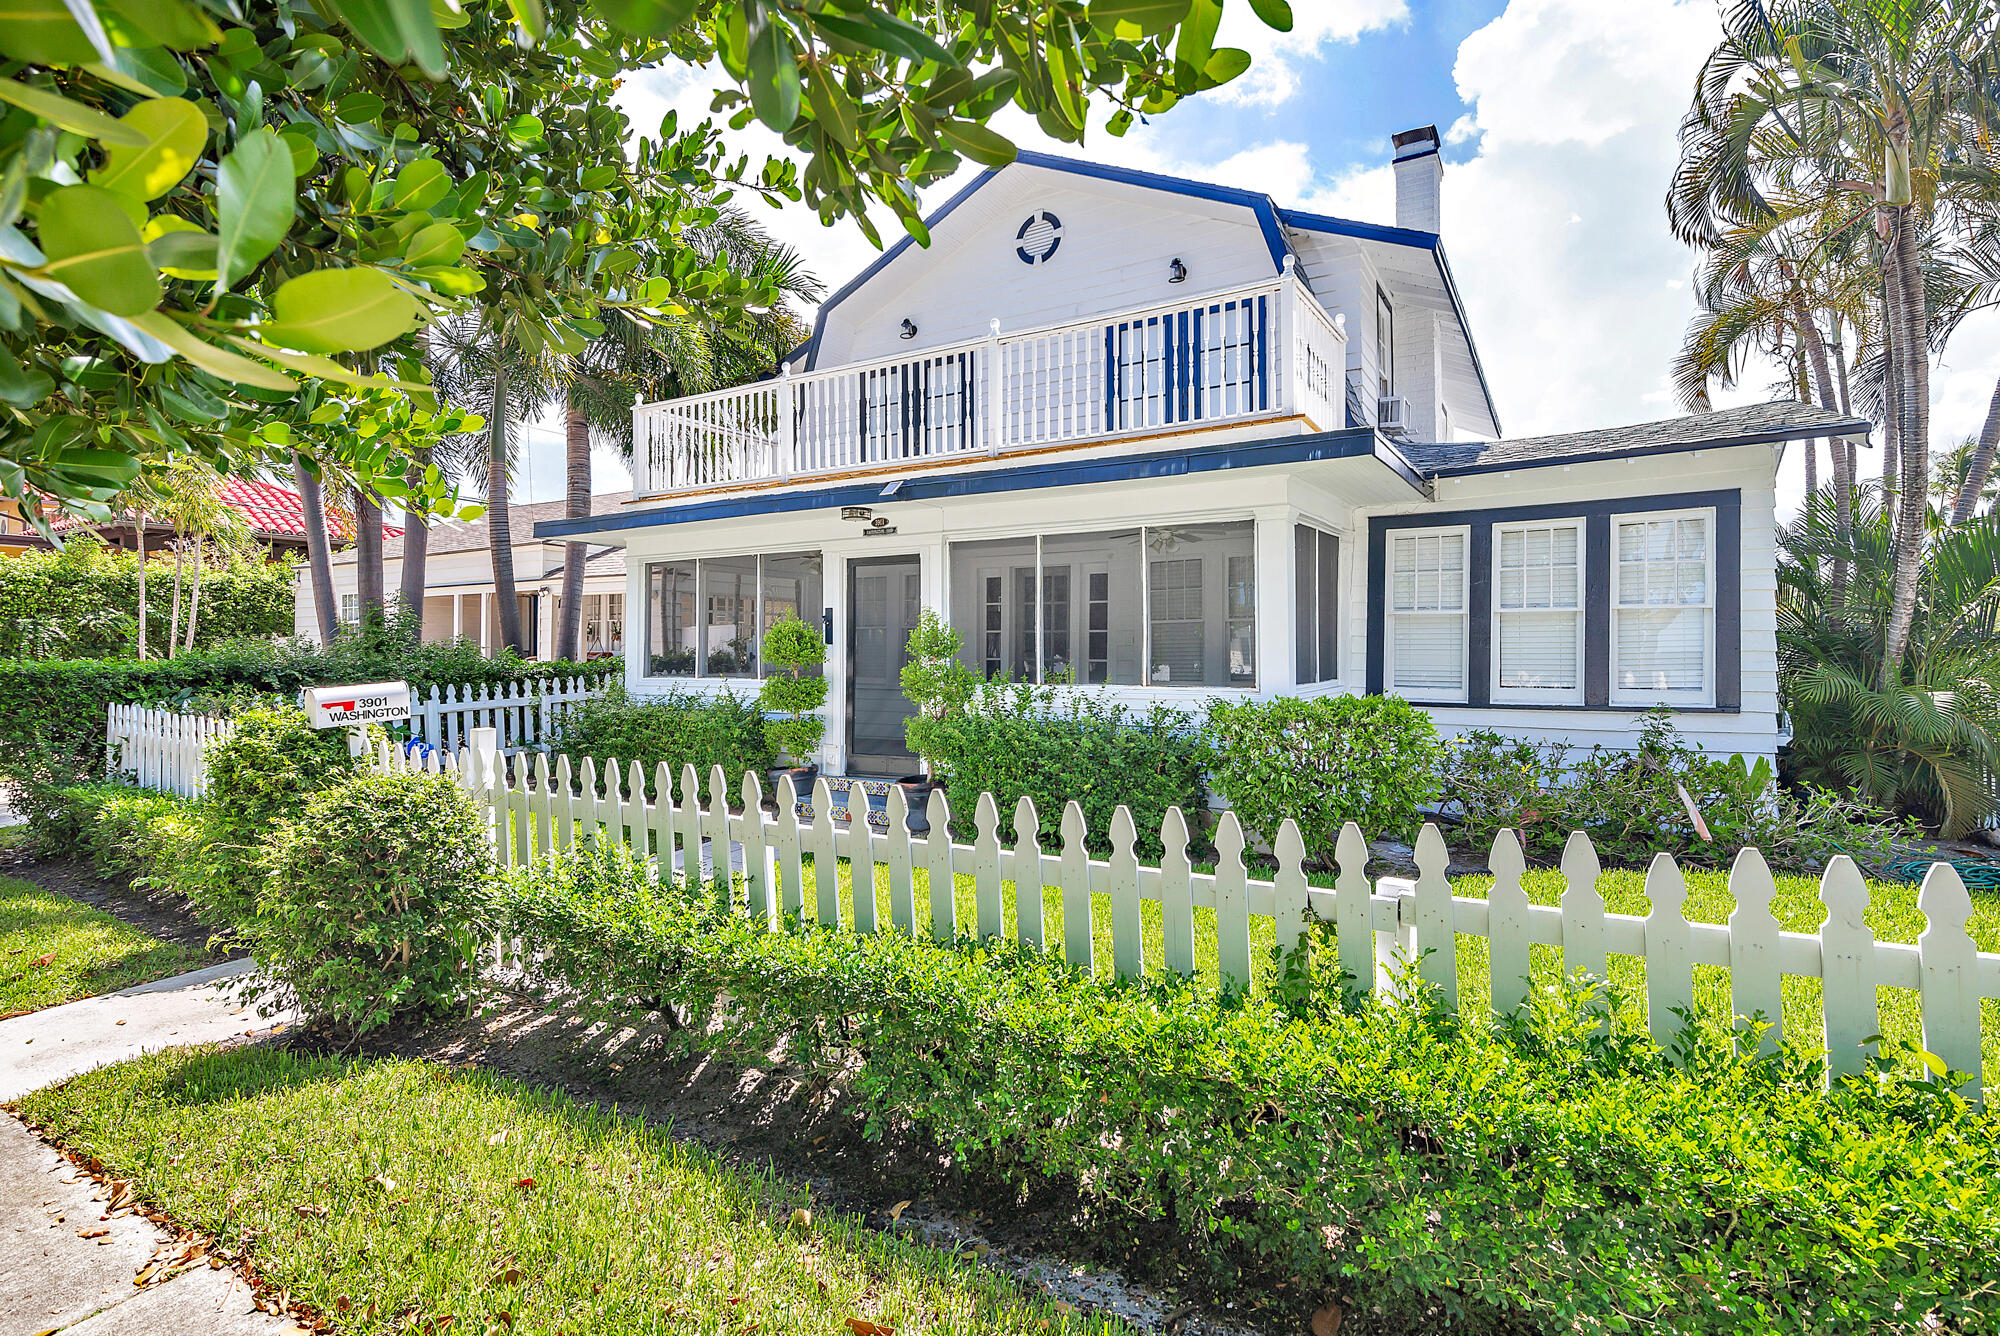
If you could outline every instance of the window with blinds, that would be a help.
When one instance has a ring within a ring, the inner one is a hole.
[[[1583,524],[1578,520],[1495,526],[1493,533],[1493,685],[1496,699],[1578,704],[1582,699],[1583,626],[1582,605]]]
[[[1615,704],[1712,704],[1714,620],[1713,511],[1615,518],[1613,522],[1612,699]]]
[[[1468,530],[1398,531],[1390,539],[1390,574],[1388,680],[1392,691],[1419,699],[1464,699],[1466,694]]]

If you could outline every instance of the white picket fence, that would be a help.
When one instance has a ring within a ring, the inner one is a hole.
[[[1023,797],[1005,838],[992,795],[981,796],[970,845],[951,841],[944,793],[929,798],[930,835],[910,835],[902,790],[891,790],[887,832],[834,822],[827,781],[815,783],[809,820],[801,819],[789,776],[768,813],[757,774],[743,776],[740,813],[728,811],[729,779],[716,768],[703,804],[693,766],[675,779],[663,763],[654,775],[655,802],[647,802],[642,767],[585,761],[574,776],[566,758],[500,758],[490,734],[465,751],[429,757],[428,769],[452,771],[485,802],[501,861],[516,866],[582,839],[607,837],[655,854],[663,867],[704,865],[730,867],[739,849],[744,896],[718,877],[729,903],[774,926],[779,918],[878,932],[874,866],[886,865],[892,930],[950,940],[964,930],[1046,946],[1043,887],[1061,889],[1063,959],[1087,973],[1106,967],[1095,955],[1096,895],[1108,902],[1112,972],[1126,978],[1145,971],[1141,903],[1161,906],[1161,967],[1189,975],[1198,971],[1194,909],[1213,910],[1217,976],[1248,987],[1258,969],[1250,920],[1270,919],[1281,950],[1309,949],[1311,919],[1334,924],[1339,967],[1363,989],[1387,989],[1405,960],[1455,1008],[1459,1001],[1458,936],[1488,938],[1492,1008],[1507,1015],[1528,996],[1531,945],[1559,947],[1566,973],[1604,977],[1611,954],[1643,959],[1649,1032],[1669,1044],[1694,1004],[1694,966],[1726,967],[1733,1015],[1769,1022],[1759,1042],[1769,1052],[1783,1039],[1782,977],[1822,979],[1825,1056],[1829,1077],[1864,1072],[1878,1028],[1878,986],[1920,993],[1923,1047],[1965,1078],[1963,1093],[1980,1098],[1982,998],[2000,998],[2000,954],[1979,953],[1968,931],[1970,895],[1950,864],[1934,863],[1917,896],[1928,925],[1915,945],[1877,941],[1864,919],[1870,891],[1852,859],[1835,857],[1820,882],[1828,917],[1816,935],[1782,931],[1771,909],[1777,886],[1762,855],[1746,847],[1729,875],[1736,908],[1726,924],[1693,923],[1684,916],[1685,880],[1670,855],[1656,854],[1647,873],[1648,916],[1608,914],[1597,886],[1601,866],[1587,837],[1573,834],[1560,866],[1567,885],[1559,907],[1531,905],[1520,881],[1526,865],[1513,832],[1501,832],[1490,855],[1495,883],[1487,899],[1456,897],[1447,878],[1448,852],[1438,829],[1426,824],[1416,845],[1417,879],[1367,878],[1367,841],[1351,822],[1338,837],[1336,886],[1309,886],[1300,831],[1288,818],[1272,842],[1279,870],[1271,881],[1250,878],[1242,860],[1247,840],[1234,813],[1224,812],[1215,833],[1217,872],[1195,872],[1188,857],[1189,827],[1178,808],[1164,817],[1160,866],[1141,864],[1129,810],[1116,809],[1108,860],[1090,857],[1081,807],[1069,802],[1046,846],[1039,813]],[[976,921],[959,923],[954,877],[973,879]],[[407,751],[384,748],[377,763],[389,771],[413,768]],[[914,869],[928,870],[927,904],[915,902]],[[843,906],[837,861],[852,863],[851,890]],[[1002,882],[1015,883],[1014,923],[1006,923]]]
[[[235,725],[227,718],[114,703],[107,710],[107,753],[109,774],[127,776],[134,784],[194,799],[204,795],[208,784],[205,751],[210,743],[232,735]]]
[[[452,752],[469,746],[474,729],[495,728],[502,752],[511,753],[540,746],[552,737],[555,721],[582,702],[605,693],[607,679],[574,677],[518,680],[496,685],[433,687],[424,696],[413,693],[410,738]]]

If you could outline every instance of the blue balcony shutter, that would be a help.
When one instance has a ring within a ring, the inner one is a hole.
[[[1205,417],[1204,390],[1203,380],[1205,361],[1205,343],[1203,325],[1204,308],[1196,308],[1193,313],[1193,330],[1192,418],[1197,420]]]
[[[1105,364],[1106,370],[1105,431],[1117,430],[1117,405],[1119,401],[1119,368],[1116,353],[1116,332],[1119,327],[1107,325],[1105,332]]]
[[[1260,411],[1268,409],[1268,371],[1266,341],[1268,297],[1258,296],[1256,304],[1255,353],[1256,364],[1257,404]]]

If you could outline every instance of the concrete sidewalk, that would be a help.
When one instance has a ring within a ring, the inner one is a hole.
[[[0,1336],[259,1336],[299,1332],[294,1322],[254,1311],[252,1293],[234,1271],[200,1262],[179,1273],[153,1265],[178,1255],[167,1234],[141,1215],[108,1208],[107,1191],[52,1150],[12,1115],[0,1115]],[[93,1068],[161,1049],[264,1034],[294,1018],[288,1014],[267,1019],[234,1000],[230,984],[254,967],[245,959],[0,1022],[0,1100],[8,1101]]]

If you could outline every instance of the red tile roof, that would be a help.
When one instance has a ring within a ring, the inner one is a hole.
[[[302,502],[297,491],[275,484],[253,479],[226,478],[221,489],[221,499],[241,514],[257,537],[301,539],[306,535]],[[336,544],[352,541],[354,530],[351,512],[330,504],[325,507],[328,535]],[[62,513],[53,520],[53,527],[59,532],[88,526],[88,522],[77,516]],[[401,537],[403,528],[385,524],[383,530],[385,538]]]

